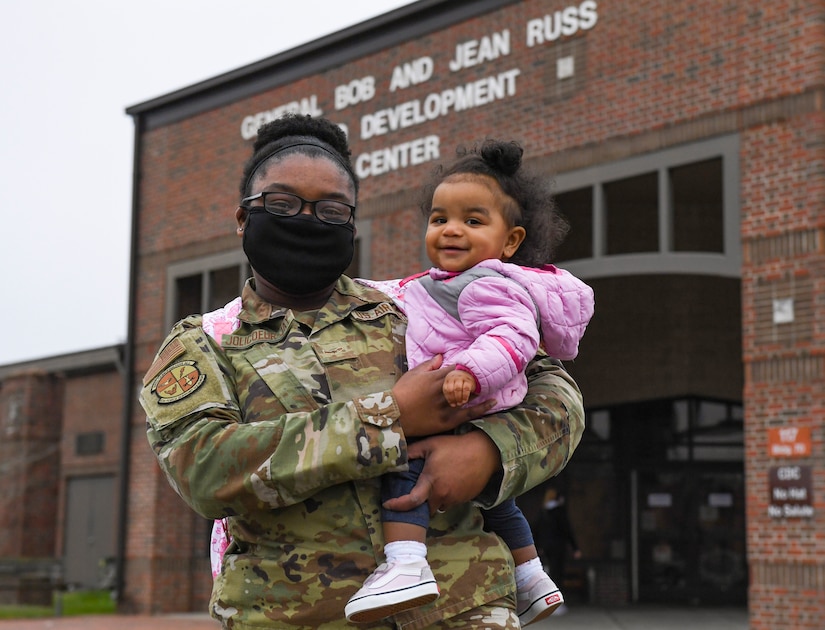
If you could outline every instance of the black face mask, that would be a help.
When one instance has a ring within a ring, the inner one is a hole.
[[[253,211],[249,213],[243,236],[243,249],[253,269],[262,277],[278,289],[293,295],[302,295],[316,292],[333,284],[351,263],[354,251],[354,227],[352,223],[341,225],[327,224],[308,214],[301,214],[290,217],[275,216],[264,211]]]

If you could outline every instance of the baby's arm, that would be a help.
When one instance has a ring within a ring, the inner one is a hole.
[[[466,404],[472,394],[476,392],[478,384],[474,376],[466,370],[457,368],[446,375],[443,385],[443,392],[446,399],[452,407],[457,407]]]
[[[526,289],[506,278],[482,278],[470,283],[461,293],[457,304],[462,324],[472,341],[464,350],[456,352],[449,361],[471,373],[476,381],[475,393],[483,399],[497,392],[517,375],[536,354],[540,338],[536,322],[536,307]]]

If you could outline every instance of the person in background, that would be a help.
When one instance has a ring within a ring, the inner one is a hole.
[[[489,628],[518,629],[511,556],[498,537],[485,531],[478,506],[493,506],[545,481],[563,468],[581,438],[584,419],[581,393],[567,372],[541,353],[527,367],[528,391],[521,406],[489,416],[490,403],[451,408],[441,392],[448,369],[439,357],[406,371],[404,315],[386,294],[354,282],[343,274],[353,256],[359,182],[352,169],[347,139],[339,127],[324,118],[288,115],[262,126],[242,173],[236,228],[253,273],[239,297],[218,310],[181,319],[161,345],[145,375],[139,399],[147,415],[147,439],[169,484],[194,511],[208,519],[224,519],[230,540],[214,582],[209,611],[227,629],[293,628],[323,630],[352,627],[343,614],[345,604],[378,565],[384,543],[379,515],[381,475],[406,469],[411,459],[427,456],[418,489],[437,513],[431,523],[436,534],[430,557],[442,588],[437,601],[376,624],[373,628],[477,628],[479,618],[490,619]],[[451,435],[452,429],[469,423],[470,430]],[[432,435],[409,446],[409,438]]]
[[[569,520],[564,496],[554,487],[549,487],[545,493],[543,508],[538,528],[539,531],[541,554],[551,573],[563,584],[568,554],[571,550],[574,558],[579,559],[582,555]],[[555,613],[563,615],[568,611],[563,603]]]
[[[491,413],[520,405],[528,386],[523,369],[540,348],[554,358],[571,359],[577,356],[579,342],[593,313],[593,289],[565,271],[549,264],[555,247],[567,232],[567,224],[557,213],[546,180],[522,167],[523,149],[516,143],[487,139],[479,149],[463,153],[454,164],[438,173],[424,208],[429,220],[424,243],[434,268],[402,281],[394,296],[409,318],[406,337],[408,362],[412,368],[440,353],[453,370],[445,378],[443,392],[452,406],[466,405],[469,400],[497,400]],[[385,476],[383,520],[386,560],[346,605],[347,619],[361,622],[372,621],[437,599],[438,589],[427,562],[426,538],[430,511],[425,501],[409,512],[390,509],[394,497],[407,495],[416,485],[424,460],[412,460],[408,471]],[[544,571],[527,520],[512,498],[482,512],[486,528],[500,535],[514,556],[517,591],[517,613],[523,627],[548,616],[564,601],[561,591]]]

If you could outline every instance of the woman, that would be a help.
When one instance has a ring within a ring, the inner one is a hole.
[[[443,592],[434,603],[371,626],[383,628],[478,628],[481,614],[495,628],[517,628],[511,555],[498,537],[483,531],[480,510],[467,502],[472,498],[488,506],[519,494],[560,471],[578,442],[584,425],[581,395],[572,380],[552,360],[539,356],[528,368],[530,387],[523,406],[509,413],[483,417],[493,402],[462,409],[449,407],[440,390],[447,371],[438,357],[404,374],[404,318],[387,296],[342,276],[352,258],[358,182],[349,163],[349,149],[343,132],[324,119],[290,115],[262,126],[242,178],[237,228],[254,274],[240,297],[217,312],[186,318],[174,327],[146,375],[140,400],[148,416],[148,439],[170,484],[195,511],[207,518],[225,518],[232,540],[214,584],[210,613],[228,628],[346,628],[343,607],[381,558],[380,476],[404,468],[411,457],[427,457],[412,506],[423,494],[435,514],[431,524],[431,565]],[[406,437],[442,434],[470,420],[474,430],[424,439],[407,449]]]

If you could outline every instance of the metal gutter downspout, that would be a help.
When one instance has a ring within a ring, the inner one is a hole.
[[[130,475],[132,413],[133,403],[135,312],[135,304],[137,285],[137,265],[139,214],[143,117],[138,114],[133,117],[135,125],[133,156],[130,255],[128,294],[127,335],[124,352],[122,427],[120,454],[120,482],[118,516],[115,595],[118,604],[122,604],[124,595],[128,512],[129,503],[128,498]]]

